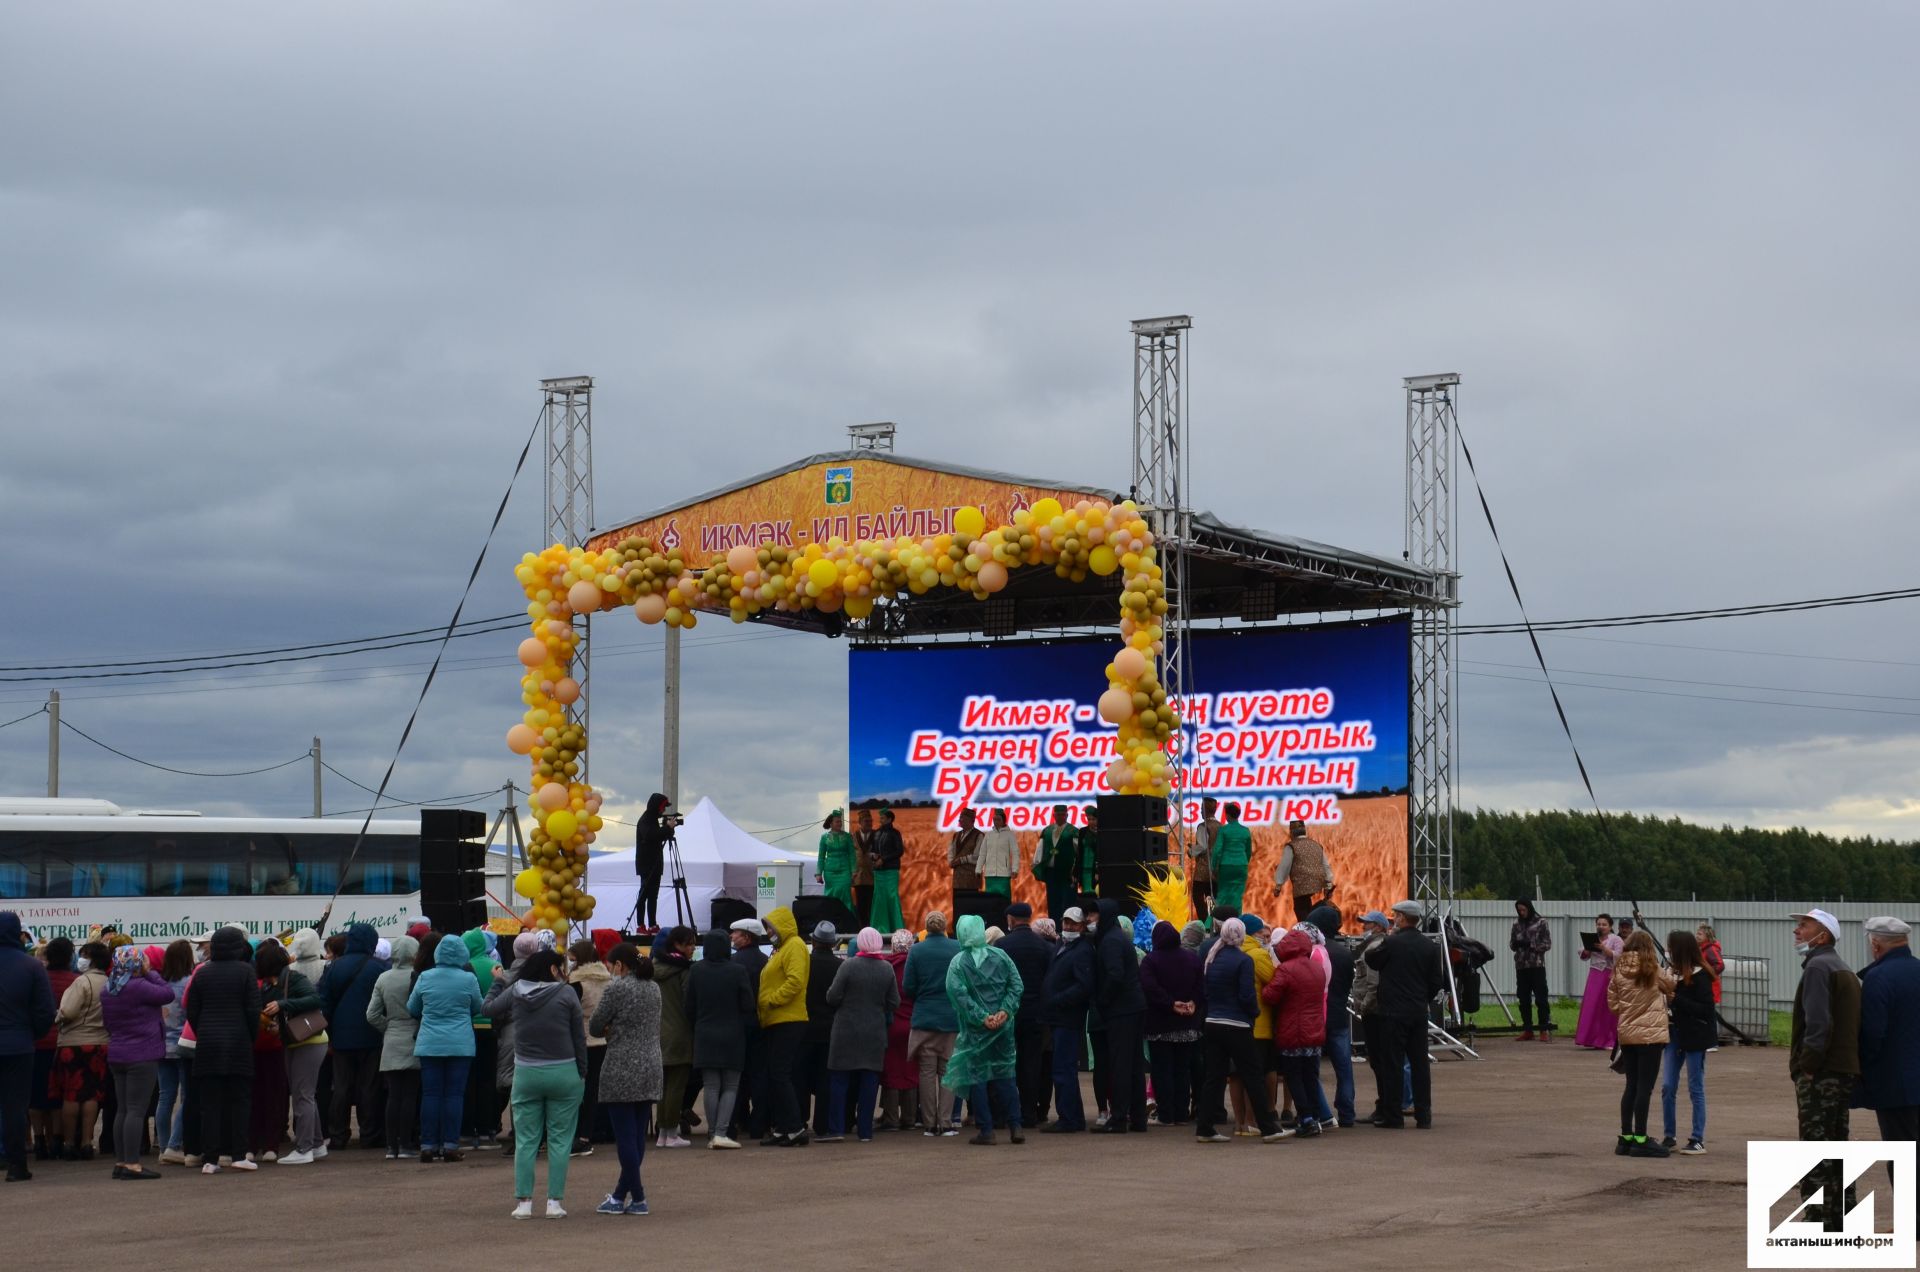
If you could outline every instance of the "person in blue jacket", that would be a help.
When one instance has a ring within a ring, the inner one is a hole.
[[[0,910],[0,1129],[3,1133],[8,1182],[21,1182],[32,1179],[27,1156],[27,1127],[35,1042],[53,1026],[56,1008],[46,967],[24,947],[22,926],[16,912]]]
[[[346,951],[327,966],[318,985],[327,1019],[332,1058],[330,1107],[328,1113],[330,1149],[345,1149],[351,1135],[350,1117],[357,1109],[362,1148],[378,1147],[383,1141],[383,1120],[374,1104],[379,1081],[379,1062],[383,1038],[365,1019],[377,977],[389,969],[389,963],[374,957],[379,938],[372,924],[353,923],[347,931]]]
[[[1913,1141],[1920,1138],[1920,959],[1915,959],[1909,943],[1911,926],[1896,917],[1870,917],[1864,925],[1874,960],[1861,972],[1860,1077],[1854,1102],[1875,1112],[1882,1141]]]
[[[407,1013],[420,1021],[413,1049],[420,1064],[421,1096],[420,1161],[461,1161],[460,1134],[467,1075],[477,1050],[472,1018],[483,1006],[478,984],[471,971],[469,947],[459,935],[447,934],[441,938],[433,952],[433,966],[417,976],[406,1003]]]
[[[1078,1069],[1086,1050],[1087,1013],[1094,994],[1096,953],[1093,942],[1084,936],[1084,912],[1078,907],[1067,907],[1061,917],[1061,941],[1048,966],[1041,992],[1041,1013],[1045,1026],[1052,1032],[1055,1120],[1040,1127],[1041,1133],[1073,1133],[1087,1130]]]

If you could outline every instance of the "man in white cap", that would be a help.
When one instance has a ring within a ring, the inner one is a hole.
[[[1398,1080],[1403,1062],[1410,1066],[1416,1125],[1424,1130],[1432,1125],[1431,1074],[1427,1035],[1430,1003],[1445,987],[1445,971],[1439,946],[1418,930],[1424,913],[1418,901],[1405,900],[1392,906],[1395,930],[1366,954],[1363,961],[1379,974],[1377,1011],[1383,1064],[1376,1072],[1380,1113],[1371,1120],[1374,1126],[1397,1128],[1404,1125],[1404,1115],[1395,1100],[1401,1095]]]
[[[1065,908],[1061,916],[1061,941],[1052,954],[1041,992],[1041,1017],[1053,1040],[1052,1081],[1056,1120],[1039,1128],[1042,1133],[1079,1133],[1087,1130],[1079,1073],[1080,1061],[1086,1051],[1086,1020],[1095,985],[1096,953],[1092,942],[1084,938],[1084,911],[1078,906]]]
[[[1875,1112],[1881,1141],[1913,1141],[1920,1138],[1920,959],[1915,958],[1909,944],[1911,926],[1894,916],[1868,918],[1864,926],[1874,960],[1861,972],[1860,1083],[1857,1092],[1861,1104]]]
[[[1846,1141],[1849,1137],[1849,1097],[1860,1072],[1859,1051],[1861,1011],[1861,982],[1838,954],[1839,922],[1831,913],[1819,908],[1793,915],[1796,950],[1803,955],[1803,973],[1793,1001],[1790,1064],[1795,1089],[1801,1141]],[[1820,1190],[1824,1207],[1833,1207],[1840,1198],[1841,1172],[1836,1158],[1830,1168],[1823,1166],[1808,1174],[1802,1184],[1803,1199]],[[1822,1207],[1810,1207],[1805,1215],[1809,1220],[1826,1217]]]

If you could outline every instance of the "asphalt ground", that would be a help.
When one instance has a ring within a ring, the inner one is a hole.
[[[1501,1039],[1484,1042],[1481,1060],[1436,1060],[1433,1129],[1346,1129],[1317,1140],[1197,1145],[1188,1127],[1126,1136],[1029,1136],[1025,1145],[988,1148],[911,1133],[795,1149],[649,1150],[643,1171],[652,1215],[614,1218],[592,1212],[619,1171],[610,1145],[572,1163],[565,1221],[512,1222],[511,1163],[496,1152],[471,1152],[461,1164],[386,1163],[377,1151],[344,1150],[311,1167],[272,1166],[210,1177],[176,1167],[152,1184],[111,1182],[110,1163],[39,1163],[33,1182],[0,1186],[0,1228],[15,1268],[110,1267],[158,1272],[235,1265],[470,1269],[536,1259],[553,1268],[581,1259],[668,1259],[685,1269],[768,1262],[784,1271],[992,1259],[1052,1268],[1150,1268],[1222,1260],[1232,1267],[1576,1268],[1629,1265],[1705,1269],[1745,1266],[1745,1142],[1795,1136],[1794,1100],[1782,1048],[1727,1048],[1708,1056],[1709,1154],[1650,1161],[1612,1154],[1621,1082],[1598,1052]],[[1875,1138],[1871,1115],[1855,1113],[1854,1138]],[[1678,1107],[1683,1142],[1688,1116],[1683,1083]]]

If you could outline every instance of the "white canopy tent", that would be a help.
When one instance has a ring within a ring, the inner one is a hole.
[[[773,861],[800,864],[802,894],[816,894],[820,888],[814,881],[815,856],[785,850],[758,839],[728,820],[709,798],[703,798],[687,814],[676,836],[693,911],[692,926],[705,929],[712,901],[717,895],[755,904],[757,867]],[[639,890],[639,876],[635,873],[633,848],[592,856],[588,862],[587,889],[596,899],[595,914],[588,927],[623,927],[634,908]],[[663,926],[674,923],[673,864],[670,855],[659,899],[659,913]]]

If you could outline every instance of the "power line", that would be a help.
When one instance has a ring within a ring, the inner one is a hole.
[[[444,629],[435,627],[357,638],[350,638],[309,644],[163,658],[154,658],[69,664],[33,664],[0,668],[3,672],[45,670],[82,670],[211,661],[329,648],[337,646],[366,644],[438,632]],[[509,614],[465,621],[459,626],[466,627],[503,622],[508,620],[523,621],[519,615]]]
[[[428,800],[394,801],[379,805],[372,809],[346,810],[324,814],[326,818],[363,815],[372,812],[382,812],[405,807],[417,807],[455,805],[476,802],[489,796],[500,794],[500,788],[491,788],[490,790],[460,795],[451,795]]]
[[[1717,682],[1686,678],[1664,677],[1563,668],[1559,673],[1614,679],[1641,680],[1653,682],[1708,687],[1860,698],[1879,701],[1920,702],[1920,697],[1898,695],[1800,688],[1785,686],[1731,682]],[[1486,667],[1496,667],[1514,670],[1531,670],[1530,665],[1462,659],[1463,664]]]
[[[147,767],[179,775],[215,778],[228,778],[255,775],[273,771],[310,760],[311,752],[305,753],[283,762],[256,769],[231,772],[208,772],[180,769],[150,761],[123,751],[88,734],[67,720],[61,719],[60,725],[97,746],[122,758]]]
[[[1920,718],[1920,712],[1829,704],[1798,702],[1696,694],[1614,685],[1593,684],[1570,681],[1556,681],[1563,686],[1656,696],[1661,696],[1720,702],[1779,706],[1842,712],[1876,714]],[[1461,672],[1465,675],[1538,685],[1549,682],[1529,677],[1509,676],[1486,672]]]
[[[509,631],[523,623],[525,618],[518,618],[505,625],[450,632],[352,649],[332,649],[300,654],[289,654],[216,663],[204,662],[200,665],[150,667],[132,670],[82,672],[59,675],[18,675],[0,676],[0,683],[64,683],[76,681],[167,675],[240,667],[317,660],[424,644],[444,644],[450,640]]]
[[[45,713],[47,707],[43,705],[37,709],[0,725],[0,729],[7,728]]]
[[[1920,588],[1905,588],[1884,591],[1795,601],[1694,610],[1658,612],[1602,618],[1530,621],[1523,617],[1519,623],[1464,625],[1456,629],[1462,635],[1510,634],[1625,627],[1814,610],[1920,598]]]

